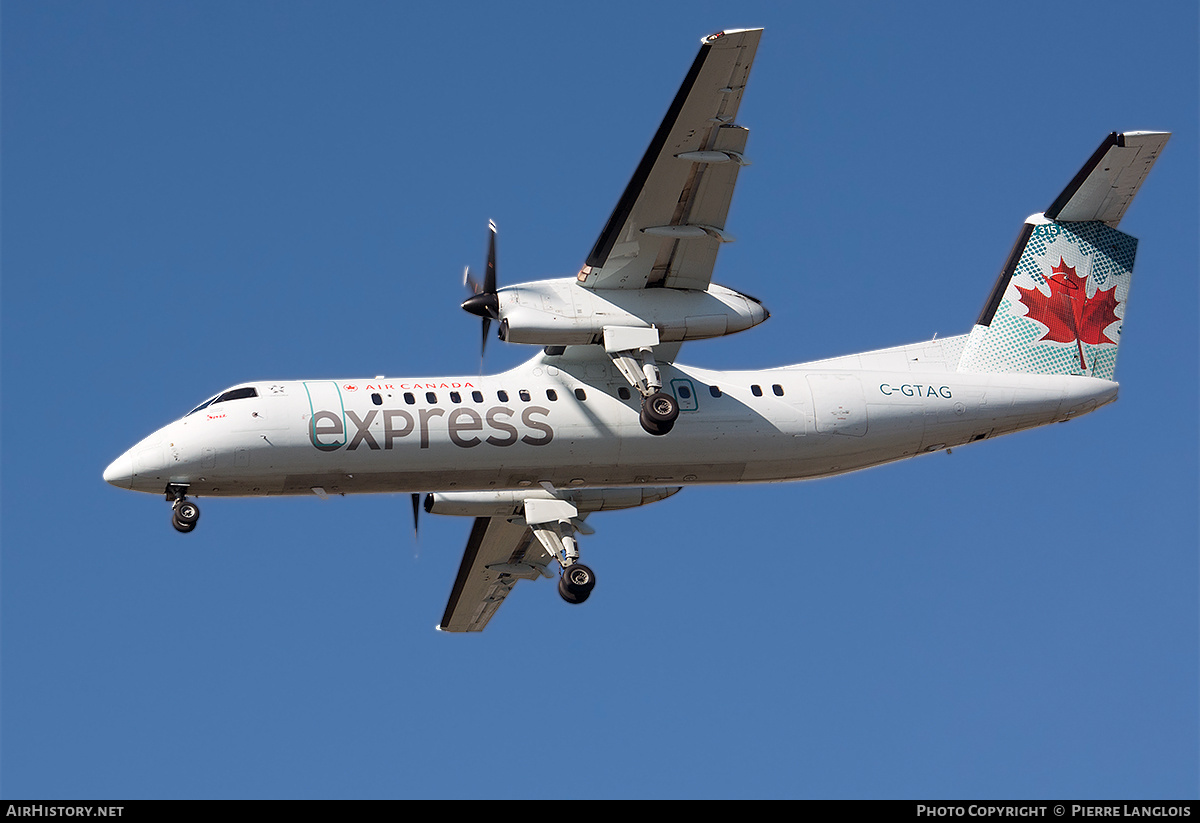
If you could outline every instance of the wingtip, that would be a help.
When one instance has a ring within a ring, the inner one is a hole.
[[[727,37],[740,34],[750,34],[759,35],[764,30],[761,26],[756,28],[745,28],[725,29],[715,33],[702,37],[700,41],[701,45],[712,45]]]

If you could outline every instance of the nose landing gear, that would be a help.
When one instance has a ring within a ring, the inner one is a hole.
[[[199,506],[186,498],[186,486],[171,485],[167,488],[166,497],[172,501],[172,508],[171,523],[176,530],[182,533],[188,533],[196,527],[200,514]]]

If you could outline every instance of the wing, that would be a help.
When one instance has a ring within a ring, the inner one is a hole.
[[[1109,135],[1066,188],[1045,212],[1045,217],[1064,222],[1101,221],[1115,229],[1171,134],[1163,132],[1115,132]]]
[[[519,579],[535,579],[540,576],[552,576],[546,569],[552,558],[525,523],[513,524],[505,517],[476,517],[439,630],[454,632],[482,631]]]
[[[757,48],[762,29],[726,31],[704,38],[699,52],[664,119],[579,274],[581,285],[597,289],[661,287],[704,290],[709,286],[719,244],[732,240],[725,232],[726,219],[748,135],[748,130],[733,123]]]

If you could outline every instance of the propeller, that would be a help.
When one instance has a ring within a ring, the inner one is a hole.
[[[420,499],[421,495],[418,493],[411,494],[414,530],[414,541],[416,541],[418,537],[419,517]]]
[[[469,266],[464,270],[464,284],[473,293],[460,306],[469,313],[481,317],[483,321],[482,328],[481,357],[487,341],[491,320],[500,320],[496,280],[496,236],[497,230],[494,221],[489,220],[489,242],[486,268],[482,284],[478,282],[472,277]]]

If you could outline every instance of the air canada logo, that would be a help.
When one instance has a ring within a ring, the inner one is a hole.
[[[1046,278],[1049,295],[1038,288],[1027,289],[1014,285],[1020,295],[1020,302],[1028,308],[1027,317],[1045,326],[1046,330],[1038,340],[1043,341],[1076,344],[1081,370],[1087,370],[1082,344],[1096,345],[1119,342],[1107,336],[1106,328],[1120,320],[1115,313],[1118,302],[1115,296],[1115,284],[1107,290],[1097,289],[1091,298],[1087,297],[1087,277],[1081,278],[1077,275],[1076,267],[1068,266],[1060,255],[1060,263],[1052,267],[1050,276]]]

